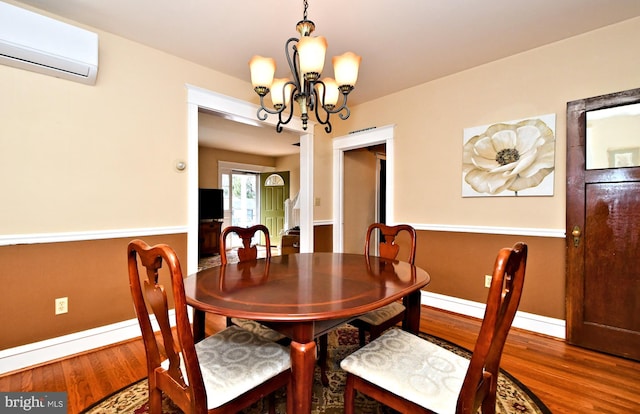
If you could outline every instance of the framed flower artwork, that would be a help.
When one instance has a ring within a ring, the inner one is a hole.
[[[552,196],[554,191],[555,147],[555,113],[525,119],[498,123],[464,129],[462,171],[462,197],[509,196]]]

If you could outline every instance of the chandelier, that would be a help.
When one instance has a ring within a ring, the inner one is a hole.
[[[285,78],[274,78],[276,64],[274,59],[255,55],[249,62],[252,83],[255,91],[260,96],[260,107],[257,112],[257,118],[263,121],[271,114],[278,114],[277,132],[282,132],[283,126],[293,118],[293,100],[299,105],[303,129],[306,130],[310,112],[315,113],[316,120],[325,127],[325,132],[330,133],[332,129],[330,118],[331,114],[338,114],[342,120],[346,120],[351,113],[347,105],[347,96],[354,88],[357,78],[361,57],[350,52],[332,58],[335,79],[327,77],[320,79],[324,66],[327,41],[323,36],[313,37],[309,36],[315,30],[315,24],[307,18],[308,1],[304,0],[303,20],[299,21],[295,27],[301,38],[290,38],[285,45],[285,53],[293,79]],[[272,109],[265,107],[264,97],[271,92]],[[342,103],[337,105],[341,93]]]

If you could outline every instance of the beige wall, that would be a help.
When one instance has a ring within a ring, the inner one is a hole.
[[[345,151],[344,156],[344,229],[343,252],[362,254],[367,229],[370,224],[375,221],[375,206],[376,200],[375,195],[377,164],[376,154],[365,149]]]
[[[289,171],[290,173],[289,177],[290,183],[290,197],[294,197],[299,192],[300,188],[300,154],[295,154],[291,155],[279,157],[276,158],[276,163],[275,167],[277,171]]]
[[[348,122],[335,121],[333,137],[341,137],[352,131],[375,126],[395,125],[395,193],[388,195],[395,200],[395,222],[406,222],[423,229],[453,226],[461,232],[420,231],[416,264],[430,272],[433,282],[424,290],[473,301],[484,302],[483,275],[488,272],[498,249],[521,239],[530,245],[527,279],[520,310],[559,319],[565,318],[565,241],[558,237],[531,237],[529,228],[561,234],[565,231],[566,131],[566,103],[573,100],[634,88],[640,86],[640,49],[637,45],[640,38],[640,18],[631,20],[497,61],[402,91],[353,108]],[[462,139],[465,128],[545,114],[556,114],[555,190],[553,197],[499,197],[461,198]],[[483,234],[464,231],[480,227],[498,228],[505,234]],[[317,196],[330,200],[331,185],[316,186]],[[331,144],[318,135],[317,146],[325,146],[317,152],[323,156],[330,152]],[[317,207],[315,219],[332,217],[330,208],[319,211]],[[369,85],[357,85],[354,96],[360,87],[373,87]]]
[[[278,171],[290,171],[290,197],[295,196],[300,187],[300,158],[299,154],[277,157],[264,156],[224,150],[213,148],[199,146],[198,150],[199,168],[199,186],[203,188],[218,188],[218,162],[222,161],[256,165],[273,167]]]
[[[640,86],[640,47],[640,17],[628,21],[500,60],[409,89],[354,107],[348,122],[335,121],[334,137],[345,135],[350,131],[375,126],[396,124],[395,153],[395,220],[404,222],[428,224],[554,229],[565,229],[565,206],[566,102],[573,100],[634,88]],[[555,191],[553,197],[461,198],[461,169],[463,132],[464,128],[552,113],[556,115],[556,150]],[[357,95],[358,87],[376,87],[372,85],[358,85],[352,94]],[[318,185],[318,190],[327,191],[326,187]]]
[[[0,343],[2,349],[114,323],[133,317],[126,271],[126,241],[138,236],[152,243],[167,242],[177,249],[186,264],[186,233],[158,235],[156,229],[187,227],[187,176],[198,171],[176,172],[175,160],[185,160],[187,155],[187,83],[244,100],[253,99],[254,93],[249,83],[89,27],[100,35],[100,64],[96,86],[89,86],[6,66],[0,64],[0,160],[0,282],[5,300],[0,303],[0,325],[6,328]],[[69,314],[54,316],[54,298],[69,297]],[[52,235],[79,241],[38,243],[40,235]],[[17,237],[32,237],[33,245],[3,245]],[[121,234],[136,234],[122,239]]]
[[[198,150],[199,166],[199,186],[205,188],[218,188],[218,161],[232,162],[272,167],[276,167],[276,158],[272,157],[249,154],[212,148],[199,146]]]
[[[1,65],[0,70],[0,111],[2,118],[0,125],[0,185],[3,201],[0,205],[0,228],[3,234],[19,234],[105,230],[187,225],[187,170],[181,174],[174,169],[175,160],[187,158],[186,84],[191,84],[246,100],[254,98],[250,83],[215,72],[189,62],[97,30],[100,40],[99,71],[96,86],[90,86]]]
[[[333,163],[332,136],[326,134],[322,128],[316,127],[314,131],[314,166],[313,170],[314,200],[314,207],[313,216],[315,220],[333,220],[333,198],[332,194],[333,188],[333,173]],[[341,123],[346,121],[337,121]]]

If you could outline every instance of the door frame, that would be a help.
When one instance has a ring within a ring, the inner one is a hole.
[[[258,174],[265,173],[271,173],[276,171],[275,167],[243,163],[224,161],[218,161],[218,187],[222,188],[221,178],[223,173],[227,173],[230,175],[235,171],[242,172],[246,172]],[[224,223],[231,226],[231,212],[227,218],[226,207],[232,208],[230,206],[225,206],[225,212]],[[259,198],[257,202],[260,202]]]
[[[333,142],[333,247],[334,252],[343,252],[344,248],[344,152],[350,150],[369,147],[373,145],[386,144],[386,220],[389,225],[395,224],[394,200],[394,150],[395,124],[393,124],[335,138]]]
[[[277,122],[270,117],[265,121],[259,121],[256,116],[259,106],[241,100],[195,86],[186,84],[187,92],[187,203],[187,270],[188,274],[196,273],[198,266],[198,112],[201,107],[233,121],[253,125],[275,127]],[[310,120],[308,130],[302,129],[302,123],[299,118],[295,117],[289,123],[283,126],[286,130],[300,134],[300,252],[313,252],[313,209],[311,198],[313,193],[314,147],[314,133],[315,123]]]

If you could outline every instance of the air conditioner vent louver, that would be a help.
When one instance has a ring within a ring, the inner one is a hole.
[[[24,9],[0,2],[0,64],[11,66],[87,84],[95,84],[98,70],[98,38],[97,34],[32,12]]]

